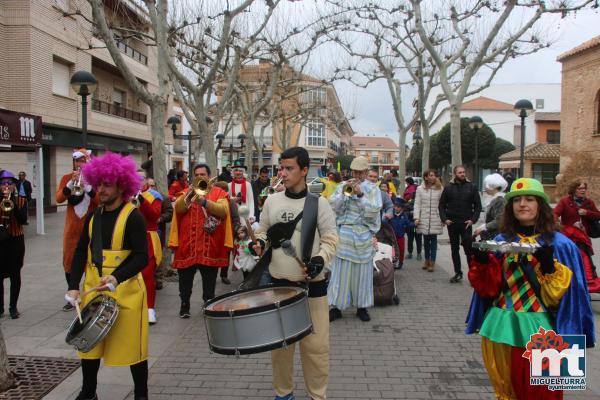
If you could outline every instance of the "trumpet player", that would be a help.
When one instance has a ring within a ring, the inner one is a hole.
[[[137,171],[142,181],[142,188],[134,197],[134,206],[136,204],[146,223],[148,250],[148,262],[142,271],[142,276],[146,287],[148,311],[148,322],[154,325],[157,321],[155,306],[156,290],[155,271],[162,259],[162,249],[160,239],[158,233],[158,223],[161,216],[162,204],[163,196],[156,190],[150,187],[147,179],[142,171]]]
[[[73,171],[63,176],[60,182],[55,196],[57,204],[67,201],[67,207],[64,227],[63,240],[63,267],[66,281],[68,286],[70,280],[71,266],[74,252],[82,232],[86,217],[91,214],[98,204],[95,192],[89,184],[86,184],[82,178],[81,170],[90,159],[91,151],[80,147],[72,152]],[[62,311],[69,311],[74,308],[70,303],[66,303],[63,307]]]
[[[259,176],[252,184],[252,188],[254,199],[254,205],[261,205],[259,195],[263,193],[263,190],[270,186],[269,173],[269,167],[263,166],[259,171]],[[255,207],[254,218],[255,216],[256,221],[260,221],[260,217],[261,207]]]
[[[329,200],[336,215],[336,223],[340,239],[335,256],[332,262],[328,296],[330,306],[329,317],[331,321],[342,317],[342,310],[350,306],[357,307],[357,317],[365,322],[371,320],[366,308],[373,306],[374,301],[373,292],[373,273],[372,262],[374,254],[374,238],[380,227],[380,210],[382,206],[381,192],[375,183],[365,180],[369,166],[366,157],[359,156],[352,161],[351,166],[353,179],[339,185]]]
[[[229,254],[233,246],[233,234],[228,193],[216,185],[208,186],[207,191],[200,191],[195,185],[189,187],[186,192],[178,197],[175,203],[175,214],[172,220],[169,241],[169,247],[175,252],[172,265],[178,272],[181,304],[179,317],[185,319],[190,317],[190,302],[193,286],[193,282],[196,271],[200,272],[202,279],[203,291],[202,295],[205,302],[214,297],[217,276],[220,269],[229,265]],[[210,181],[210,167],[205,164],[198,164],[194,169],[194,182],[201,180],[206,182]]]
[[[17,308],[17,303],[21,285],[21,279],[20,272],[23,266],[23,262],[25,251],[24,235],[22,226],[27,222],[27,202],[25,198],[17,195],[16,188],[17,180],[12,172],[5,170],[0,174],[0,185],[2,200],[0,208],[0,254],[2,258],[0,270],[0,318],[4,313],[4,277],[10,278],[10,292],[9,313],[11,318],[15,319],[19,317],[19,312]]]

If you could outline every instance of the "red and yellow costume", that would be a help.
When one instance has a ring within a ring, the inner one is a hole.
[[[154,273],[157,265],[159,265],[162,259],[162,249],[158,232],[158,221],[161,215],[162,196],[157,192],[153,190],[148,190],[139,195],[144,200],[140,202],[139,210],[146,221],[148,245],[148,263],[142,271],[142,275],[144,280],[147,292],[148,308],[153,309],[155,305],[156,289],[156,285],[154,277]]]
[[[75,210],[75,206],[71,204],[67,204],[67,208],[64,228],[63,241],[63,266],[65,273],[70,273],[71,269],[71,265],[76,246],[83,230],[86,219],[98,205],[97,196],[94,194],[91,198],[84,214],[78,216]],[[73,171],[63,176],[57,189],[55,197],[57,203],[62,203],[68,200],[68,196],[65,190],[69,182],[73,180]],[[84,196],[89,196],[89,193],[85,193]]]
[[[174,250],[173,269],[184,269],[196,265],[216,267],[223,267],[229,265],[229,253],[233,248],[233,234],[230,213],[229,195],[219,187],[213,186],[206,197],[206,208],[195,202],[187,207],[184,200],[186,192],[176,200],[175,207],[175,217],[172,221],[169,242],[169,247]],[[208,234],[204,229],[204,224],[209,214],[217,218],[220,222],[214,232]]]

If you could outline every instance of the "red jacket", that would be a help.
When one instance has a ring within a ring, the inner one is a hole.
[[[171,201],[175,201],[179,196],[188,186],[187,181],[185,184],[181,184],[181,182],[177,180],[173,182],[169,188],[168,194]]]
[[[600,212],[596,207],[594,203],[591,199],[587,198],[583,202],[581,207],[577,205],[571,196],[566,196],[562,198],[553,210],[556,219],[560,218],[561,224],[563,226],[573,226],[577,221],[581,220],[586,231],[589,230],[589,222],[600,218]],[[587,209],[587,214],[584,216],[580,216],[577,211],[580,208]]]

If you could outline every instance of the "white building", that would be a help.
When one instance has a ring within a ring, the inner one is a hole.
[[[560,112],[561,90],[561,83],[551,83],[549,84],[505,84],[493,85],[466,99],[462,106],[461,117],[467,118],[477,115],[495,132],[496,136],[512,143],[516,146],[520,146],[520,119],[513,111],[514,104],[521,99],[530,100],[536,111],[551,112]],[[450,112],[446,110],[438,115],[430,127],[430,133],[435,134],[446,124],[450,121]],[[526,145],[535,143],[535,122],[533,116],[525,119],[526,137]],[[438,110],[444,109],[449,103],[443,102],[438,106]],[[442,90],[438,88],[437,92],[432,90],[432,100]]]

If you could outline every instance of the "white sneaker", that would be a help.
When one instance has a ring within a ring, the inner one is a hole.
[[[154,309],[148,309],[148,320],[151,325],[156,323],[157,322],[156,313]]]

